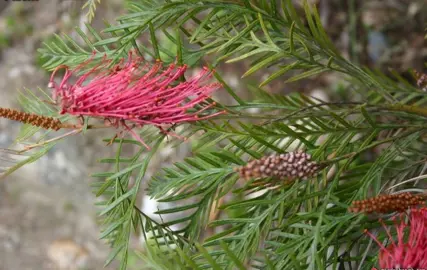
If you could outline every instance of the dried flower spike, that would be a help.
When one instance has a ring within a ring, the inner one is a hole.
[[[6,108],[0,108],[0,117],[6,118],[8,119],[17,121],[46,129],[48,129],[59,130],[62,126],[61,120],[51,117],[22,112],[17,110]]]
[[[297,178],[305,178],[314,175],[320,167],[315,161],[311,161],[311,156],[301,150],[296,152],[291,152],[284,154],[265,156],[258,160],[254,160],[242,167],[236,168],[242,178],[248,179],[255,178],[265,178],[270,177],[276,180],[286,180],[291,181]]]
[[[399,215],[399,221],[395,221],[394,227],[397,233],[397,242],[392,237],[390,231],[384,223],[385,222],[380,221],[387,233],[388,237],[388,246],[384,246],[377,238],[367,230],[364,231],[380,246],[379,257],[379,263],[380,269],[427,269],[427,207],[423,207],[419,209],[412,208],[409,217],[409,223],[405,222],[404,214]]]
[[[367,199],[363,200],[353,201],[352,205],[348,211],[357,213],[361,212],[370,213],[376,212],[385,214],[397,211],[400,212],[404,211],[411,207],[424,204],[425,200],[422,196],[414,195],[410,193],[399,193],[401,194],[381,195]]]
[[[138,126],[149,125],[157,126],[164,131],[161,126],[207,119],[225,112],[208,113],[207,110],[213,107],[215,103],[208,104],[207,100],[214,91],[222,86],[218,83],[208,83],[213,74],[206,68],[193,77],[184,82],[180,82],[179,78],[184,75],[188,66],[184,65],[178,67],[172,64],[165,68],[159,60],[153,65],[143,63],[143,59],[135,56],[130,51],[128,60],[122,59],[120,63],[112,68],[107,68],[111,62],[105,59],[99,64],[80,76],[74,84],[69,83],[71,76],[79,70],[88,65],[93,60],[90,59],[73,70],[66,69],[65,74],[60,84],[56,85],[53,80],[56,71],[65,67],[60,65],[53,73],[48,86],[53,89],[53,99],[60,98],[61,113],[82,116],[100,117],[108,120],[117,126],[121,125],[126,129],[131,132],[133,136],[145,145],[135,132],[128,127],[127,122]]]

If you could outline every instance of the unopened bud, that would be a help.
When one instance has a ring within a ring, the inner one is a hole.
[[[270,177],[276,180],[294,180],[297,178],[303,178],[313,176],[321,168],[316,162],[310,161],[312,156],[302,151],[297,152],[293,152],[277,155],[265,156],[258,160],[254,160],[243,166],[235,169],[239,172],[241,177],[247,179],[260,177],[265,178]]]
[[[372,213],[374,212],[383,214],[395,212],[402,212],[406,210],[411,207],[424,204],[426,202],[422,196],[414,195],[410,193],[401,193],[399,194],[385,194],[370,198],[369,199],[353,201],[351,206],[349,209],[350,212],[360,213],[359,212]]]

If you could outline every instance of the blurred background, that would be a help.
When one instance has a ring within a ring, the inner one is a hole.
[[[53,269],[102,269],[109,252],[108,246],[98,239],[99,229],[94,204],[97,200],[89,187],[91,180],[90,173],[103,169],[96,160],[114,152],[114,148],[105,146],[101,139],[103,135],[112,135],[111,130],[70,137],[57,145],[45,156],[33,163],[26,166],[4,179],[0,179],[0,270]],[[413,80],[408,70],[412,68],[426,72],[424,64],[427,59],[427,49],[425,38],[427,7],[424,0],[311,0],[317,5],[324,26],[332,40],[344,56],[359,64],[379,69],[387,74],[392,67],[409,80]],[[16,89],[40,87],[46,89],[50,74],[41,68],[43,62],[36,50],[54,34],[65,33],[76,39],[75,26],[84,28],[87,10],[82,10],[84,0],[65,0],[11,1],[0,0],[0,107],[19,108]],[[276,93],[287,93],[293,91],[301,91],[326,100],[351,99],[342,78],[334,74],[322,74],[307,80],[284,85],[283,80],[277,79],[264,89]],[[248,96],[247,84],[259,82],[269,76],[269,70],[245,80],[239,79],[250,63],[240,62],[236,64],[221,65],[218,70],[232,87],[236,88],[244,97]],[[125,13],[125,0],[102,0],[98,7],[92,24],[95,29],[104,29],[104,20],[113,24],[116,17]],[[174,149],[163,149],[148,170],[150,176],[159,168],[174,160],[180,160],[190,152],[185,146],[178,151]],[[0,147],[7,148],[19,132],[21,124],[0,118]],[[151,214],[157,206],[141,192],[140,202],[142,209]],[[141,264],[134,258],[130,258],[129,269],[141,269]],[[138,237],[133,238],[133,248],[140,248]],[[105,269],[116,269],[114,263]],[[227,98],[220,96],[225,103]],[[301,1],[294,1],[298,6]]]

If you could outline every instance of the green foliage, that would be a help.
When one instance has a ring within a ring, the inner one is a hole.
[[[89,0],[83,5],[82,9],[88,8],[88,11],[86,15],[90,23],[95,16],[96,6],[96,5],[101,3],[101,0]]]
[[[125,56],[131,48],[148,58],[194,66],[212,58],[211,66],[247,60],[251,62],[243,77],[268,69],[271,73],[264,81],[249,86],[255,98],[251,100],[244,100],[226,84],[219,71],[214,75],[238,105],[222,106],[228,113],[214,120],[195,122],[182,132],[193,145],[193,155],[162,170],[150,179],[146,177],[147,168],[158,150],[170,142],[154,128],[144,127],[140,132],[145,141],[154,147],[149,152],[137,141],[129,139],[113,139],[117,151],[115,156],[104,158],[99,161],[112,166],[109,171],[93,174],[97,181],[93,186],[97,196],[103,197],[101,216],[103,223],[102,237],[114,247],[107,264],[119,255],[122,269],[126,269],[129,250],[129,240],[134,230],[146,238],[146,249],[140,256],[151,269],[246,269],[250,266],[257,269],[325,269],[328,265],[334,269],[353,263],[369,270],[374,265],[370,242],[363,234],[363,228],[375,229],[380,226],[363,216],[348,213],[347,208],[353,200],[366,198],[404,180],[424,173],[427,94],[397,76],[391,79],[378,72],[360,67],[342,57],[327,36],[315,7],[304,2],[303,10],[297,10],[290,0],[279,1],[194,1],[190,0],[164,1],[141,0],[128,3],[128,13],[117,20],[117,24],[107,26],[101,34],[87,24],[87,34],[81,29],[75,29],[83,40],[81,44],[66,35],[56,36],[39,51],[46,60],[44,68],[51,70],[62,64],[74,66],[86,60],[96,51],[95,62],[104,56],[116,60]],[[242,183],[234,168],[267,154],[289,152],[298,149],[308,152],[325,167],[317,176],[273,189]],[[274,80],[293,82],[311,77],[325,72],[341,72],[349,83],[344,90],[353,93],[356,101],[327,102],[297,93],[282,96],[268,93],[261,88]],[[168,202],[171,206],[157,211],[163,222],[158,222],[139,210],[135,203],[143,181],[148,181],[148,194],[160,202]],[[45,103],[23,96],[25,107],[40,114],[54,115],[54,111],[45,107]],[[18,140],[25,140],[36,133],[36,128],[25,126]],[[135,154],[129,157],[121,153],[126,144],[136,148]],[[95,1],[88,1],[89,12],[93,12]],[[212,210],[220,213],[217,218],[211,219]],[[215,232],[205,239],[207,229]],[[43,154],[49,148],[43,148],[38,154]],[[172,224],[180,229],[171,230]]]

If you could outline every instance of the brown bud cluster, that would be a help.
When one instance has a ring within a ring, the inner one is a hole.
[[[427,74],[423,74],[416,71],[414,71],[415,76],[417,80],[417,86],[421,88],[423,91],[427,91]]]
[[[381,195],[371,198],[363,200],[353,201],[352,205],[349,209],[350,212],[358,213],[362,212],[369,213],[373,213],[373,212],[385,214],[395,212],[402,212],[406,210],[411,207],[424,204],[425,200],[422,196],[414,195],[410,193],[402,193],[398,194],[386,195]]]
[[[62,124],[59,119],[33,114],[23,112],[12,109],[6,108],[0,108],[0,117],[6,118],[8,119],[17,121],[35,126],[41,127],[45,129],[49,129],[58,130],[62,127]]]
[[[305,178],[313,175],[319,170],[320,166],[314,161],[310,161],[312,156],[302,151],[295,152],[291,152],[284,154],[265,156],[258,160],[254,160],[242,167],[236,169],[240,174],[241,177],[246,179],[257,178],[265,178],[270,177],[276,180],[287,180],[291,181],[297,178]]]

